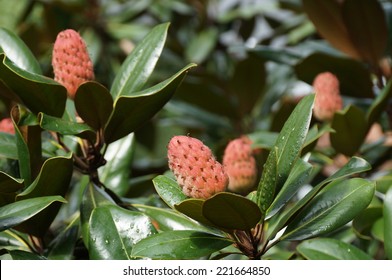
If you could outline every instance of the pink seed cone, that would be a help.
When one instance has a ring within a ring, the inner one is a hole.
[[[339,85],[339,81],[336,76],[329,72],[325,72],[317,75],[313,82],[313,87],[316,94],[314,106],[313,110],[314,116],[318,119],[322,121],[329,121],[333,119],[334,113],[342,109],[343,105],[342,99],[340,95]]]
[[[88,53],[86,45],[79,33],[71,29],[67,29],[58,34],[54,45],[52,56],[52,64],[54,72],[54,79],[65,87],[66,87],[68,95],[73,100],[77,89],[83,82],[94,80],[94,76],[93,65]]]
[[[221,164],[216,161],[210,149],[199,140],[188,136],[174,136],[170,141],[168,145],[168,159],[169,167],[173,172],[179,185],[180,185],[184,194],[190,197],[197,198],[206,199],[217,193],[225,190],[228,183],[228,178]]]
[[[11,118],[5,118],[0,121],[0,132],[5,132],[11,134],[15,134],[15,131],[14,126],[12,122]]]
[[[229,177],[229,182],[228,189],[234,192],[243,193],[249,192],[256,184],[257,176],[257,168],[255,159],[253,156],[253,151],[251,145],[251,141],[247,136],[242,136],[242,137],[232,140],[227,146],[225,150],[223,158],[223,162],[224,168]]]

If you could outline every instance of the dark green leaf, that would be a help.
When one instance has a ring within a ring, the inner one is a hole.
[[[246,135],[251,139],[252,143],[252,147],[255,148],[260,148],[270,150],[274,145],[278,137],[278,133],[274,132],[264,131],[256,131],[256,132]]]
[[[105,129],[105,140],[107,143],[111,143],[133,132],[151,118],[168,102],[179,86],[189,69],[195,66],[194,64],[189,64],[170,78],[156,85],[141,92],[136,93],[131,96],[121,96],[115,101],[114,110]]]
[[[63,230],[59,233],[57,235],[50,245],[50,250],[48,254],[47,258],[53,260],[68,260],[73,259],[74,255],[74,251],[76,243],[79,237],[79,223],[80,221],[78,217],[69,225]]]
[[[342,10],[343,20],[351,40],[358,52],[365,61],[378,65],[379,60],[384,54],[387,45],[388,33],[386,22],[385,15],[380,3],[376,0],[345,0],[342,5]]]
[[[114,205],[96,207],[93,211],[89,223],[89,228],[90,232],[89,237],[89,254],[91,259],[118,260],[122,260],[131,259],[131,251],[134,245],[140,241],[157,232],[156,231],[148,217],[144,214],[140,212],[130,211]]]
[[[308,260],[371,260],[372,258],[367,254],[356,247],[339,240],[328,238],[320,238],[316,239],[308,240],[303,242],[297,246],[297,251]]]
[[[13,203],[0,207],[0,231],[19,225],[23,222],[28,220],[42,211],[55,202],[66,203],[66,201],[63,197],[59,196],[47,196],[45,197],[40,197],[32,198],[21,201],[17,201]]]
[[[121,68],[115,78],[110,91],[114,99],[116,99],[120,96],[128,96],[133,95],[134,92],[140,91],[153,71],[163,49],[164,44],[166,40],[167,32],[169,24],[165,23],[166,24],[161,24],[152,29],[149,34],[145,37],[131,53],[123,63]]]
[[[17,66],[22,69],[30,72],[38,74],[42,74],[40,66],[38,62],[31,51],[21,39],[17,35],[10,31],[4,28],[0,28],[0,49],[2,49],[7,57]]]
[[[88,125],[97,130],[104,127],[110,116],[113,110],[113,99],[109,91],[102,85],[96,82],[86,82],[79,86],[75,95],[75,106],[77,111],[79,115]]]
[[[392,95],[392,80],[390,80],[387,84],[377,96],[368,110],[366,115],[368,126],[369,127],[380,118],[381,115],[385,110],[389,100]]]
[[[279,192],[288,177],[295,162],[298,159],[308,131],[312,114],[312,108],[314,99],[314,95],[309,95],[301,100],[292,113],[282,129],[275,144],[274,148],[270,153],[267,159],[259,185],[257,190],[258,204],[264,216],[268,208],[272,202],[276,192]]]
[[[337,76],[340,84],[340,93],[343,95],[356,97],[369,98],[373,98],[373,86],[368,69],[359,61],[343,57],[339,57],[321,53],[315,53],[310,55],[296,65],[295,70],[298,78],[311,85],[318,74],[324,72],[330,72]],[[327,2],[333,2],[332,0]]]
[[[382,208],[380,207],[374,207],[370,206],[367,208],[354,219],[352,224],[355,232],[361,239],[365,239],[369,240],[373,239],[371,232],[372,227],[376,220],[377,220],[382,217]]]
[[[302,0],[303,8],[306,13],[315,26],[322,36],[326,39],[333,45],[337,48],[357,59],[359,56],[358,52],[350,39],[345,25],[342,18],[341,5],[338,1],[312,0]]]
[[[22,103],[35,114],[42,112],[53,116],[60,117],[63,115],[67,96],[65,87],[62,86],[53,80],[49,78],[23,70],[18,67],[2,54],[0,54],[0,74],[2,78],[0,84],[6,85],[7,91],[3,93],[7,95],[12,99],[18,103]]]
[[[262,217],[260,210],[256,203],[242,196],[231,193],[222,192],[215,195],[205,201],[202,207],[202,215],[206,218],[213,224],[221,228],[228,230],[239,230],[248,231],[255,227]]]
[[[159,175],[153,179],[153,183],[157,192],[167,205],[174,209],[174,205],[177,204],[181,203],[183,201],[188,198],[182,191],[178,184],[172,179],[168,177],[163,175]]]
[[[312,168],[312,165],[306,162],[300,158],[296,163],[293,168],[281,190],[277,195],[267,211],[266,216],[267,219],[272,216],[276,214],[294,195],[305,182],[309,176]]]
[[[177,204],[175,204],[175,209],[180,212],[189,217],[205,225],[212,226],[216,226],[208,220],[203,214],[203,204],[205,200],[199,199],[189,198],[191,199],[186,199]]]
[[[37,254],[21,250],[7,250],[12,260],[45,260],[45,258]]]
[[[132,253],[132,257],[145,257],[155,259],[173,260],[174,259],[196,259],[207,256],[223,248],[228,246],[232,243],[230,240],[203,232],[188,230],[184,230],[182,231],[170,231],[159,233],[142,240],[133,247]]]
[[[69,187],[73,170],[73,162],[71,157],[57,157],[55,158],[51,158],[45,161],[38,176],[31,185],[27,187],[24,191],[16,196],[16,201],[23,201],[31,198],[47,196],[54,196],[56,195],[64,197]],[[58,205],[52,205],[28,221],[25,222],[18,226],[18,230],[40,236],[44,234],[56,216],[61,206],[57,204]]]
[[[388,259],[392,260],[392,188],[389,188],[388,192],[386,194],[384,201],[383,216],[384,214],[384,244],[385,252],[388,258]]]
[[[61,133],[59,134],[64,135],[74,135],[86,139],[95,140],[95,131],[91,127],[84,123],[78,123],[65,120],[60,118],[54,117],[41,113],[38,116],[40,127],[45,130]]]
[[[366,119],[365,114],[362,110],[358,108],[353,105],[350,105],[342,111],[336,112],[332,121],[331,127],[336,132],[330,134],[331,143],[335,150],[348,156],[354,155],[359,149],[363,142],[366,135],[368,126]]]
[[[99,169],[99,173],[100,179],[102,183],[113,191],[120,196],[125,196],[130,188],[129,178],[131,173],[132,166],[132,161],[134,153],[134,147],[135,143],[134,138],[134,134],[129,134],[129,135],[119,140],[110,144],[105,154],[105,158],[108,162],[104,166]]]
[[[1,247],[8,250],[29,250],[29,246],[31,246],[26,242],[28,236],[27,235],[23,236],[21,233],[11,229],[7,229],[9,230],[1,231],[0,234],[0,247]]]
[[[16,136],[8,133],[0,132],[0,156],[3,157],[10,159],[18,159],[17,150],[15,137]]]
[[[328,233],[342,226],[350,221],[369,205],[373,197],[375,189],[375,185],[369,181],[357,178],[341,181],[335,181],[331,183],[310,202],[288,226],[280,240],[301,240],[316,236],[321,234]]]
[[[14,178],[11,176],[1,171],[0,172],[0,193],[7,193],[16,192],[20,190],[24,187],[23,180]]]

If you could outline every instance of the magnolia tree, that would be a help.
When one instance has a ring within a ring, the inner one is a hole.
[[[245,49],[248,56],[274,60],[274,53],[290,56],[298,78],[313,85],[313,92],[295,99],[287,115],[278,131],[271,131],[254,125],[222,140],[221,150],[210,146],[190,133],[172,134],[166,143],[158,143],[167,149],[165,172],[153,175],[154,201],[128,196],[130,173],[136,131],[140,129],[163,108],[182,87],[190,89],[186,76],[197,70],[196,64],[190,63],[171,76],[156,84],[149,81],[167,40],[169,24],[160,24],[153,28],[125,59],[108,88],[95,79],[94,68],[84,40],[77,31],[70,29],[59,32],[53,46],[52,63],[54,78],[44,76],[37,60],[23,41],[14,33],[4,28],[0,28],[0,93],[7,102],[6,116],[0,122],[0,150],[2,170],[0,174],[0,252],[3,259],[351,259],[392,258],[392,194],[390,170],[383,165],[390,154],[387,132],[390,128],[389,99],[392,93],[389,58],[386,52],[388,32],[383,7],[376,1],[304,1],[303,8],[321,35],[342,53],[334,54],[316,52],[304,57],[297,57],[283,50],[261,48]],[[259,83],[258,78],[246,73],[252,59],[237,63],[232,79],[235,91],[248,88],[250,82]],[[252,117],[245,112],[255,106],[252,95],[238,95],[239,115]],[[365,27],[358,31],[358,15],[366,15]],[[336,17],[325,17],[325,9]]]

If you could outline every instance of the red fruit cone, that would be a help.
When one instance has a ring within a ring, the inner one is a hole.
[[[190,197],[196,198],[207,199],[216,193],[224,191],[226,189],[228,182],[228,178],[221,164],[216,161],[210,149],[199,140],[188,136],[174,136],[170,141],[168,145],[168,156],[169,168],[173,171],[178,183],[181,187],[184,194]]]
[[[250,191],[255,186],[257,178],[257,167],[255,159],[253,156],[253,151],[251,145],[251,140],[245,136],[230,141],[225,150],[223,158],[223,162],[224,168],[229,177],[229,182],[228,189],[234,192],[241,193],[246,193]]]
[[[58,34],[54,45],[52,56],[52,64],[54,72],[54,79],[61,84],[66,87],[68,95],[73,100],[77,89],[83,82],[94,80],[94,76],[93,65],[88,53],[86,45],[79,33],[71,29],[67,29]]]

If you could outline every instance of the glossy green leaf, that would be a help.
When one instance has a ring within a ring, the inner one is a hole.
[[[86,139],[95,140],[95,131],[91,127],[84,123],[78,123],[65,120],[61,118],[53,117],[46,114],[40,113],[38,116],[39,123],[41,128],[45,130],[59,133],[62,135],[74,135]]]
[[[104,156],[107,162],[104,166],[99,169],[99,174],[101,182],[107,187],[114,191],[117,195],[121,196],[125,196],[130,188],[129,178],[131,173],[132,166],[132,161],[134,154],[134,148],[135,144],[134,137],[133,133],[125,137],[110,144]]]
[[[280,133],[273,149],[268,156],[259,185],[257,190],[258,204],[264,216],[268,208],[271,204],[276,193],[279,192],[288,177],[295,162],[298,159],[308,131],[312,114],[312,108],[314,99],[314,95],[310,95],[305,97],[304,97],[296,107],[286,122]]]
[[[326,133],[330,133],[334,132],[334,131],[329,124],[323,125],[320,129],[317,124],[310,128],[302,151],[302,154],[304,154],[312,150],[316,145],[318,140],[322,135]]]
[[[355,58],[358,58],[359,56],[358,52],[350,39],[345,25],[342,18],[341,5],[337,1],[329,0],[303,0],[302,2],[304,10],[317,29],[321,35],[337,48]]]
[[[161,24],[153,28],[150,32],[137,46],[126,59],[122,65],[114,80],[110,91],[114,99],[116,99],[120,96],[131,96],[135,92],[140,91],[145,84],[154,69],[163,49],[167,34],[169,24],[165,23],[166,24]]]
[[[88,125],[97,130],[104,127],[110,116],[113,110],[113,99],[109,91],[102,85],[96,82],[90,81],[92,82],[86,82],[79,86],[76,92],[74,101],[75,103],[75,107],[79,115]]]
[[[370,260],[373,258],[358,248],[350,244],[343,242],[343,241],[330,238],[318,238],[316,239],[307,240],[301,243],[297,247],[297,251],[308,260]]]
[[[40,197],[32,198],[21,201],[17,201],[13,203],[0,207],[0,231],[16,226],[28,220],[36,215],[51,205],[57,202],[64,203],[67,201],[62,197],[60,196],[46,196],[44,197]]]
[[[392,80],[389,80],[387,84],[380,92],[372,103],[369,109],[368,110],[366,115],[368,126],[369,128],[374,122],[378,121],[381,116],[381,115],[385,110],[388,103],[392,95]]]
[[[280,240],[302,240],[322,234],[328,233],[342,226],[350,221],[369,205],[373,197],[375,189],[374,183],[360,178],[356,178],[342,181],[335,181],[330,184],[304,207],[297,217],[290,223]]]
[[[0,54],[0,74],[2,78],[1,83],[6,85],[7,92],[2,93],[8,96],[13,100],[24,105],[35,114],[42,112],[57,117],[61,117],[64,112],[67,96],[65,87],[64,87],[53,80],[44,76],[25,71],[17,66],[2,54]]]
[[[312,169],[312,165],[306,162],[300,158],[296,163],[293,168],[286,181],[282,188],[275,198],[273,202],[268,209],[266,215],[267,219],[276,214],[295,194],[299,189],[306,181]]]
[[[246,135],[251,139],[253,148],[260,148],[270,150],[274,145],[278,137],[278,133],[274,132],[266,131],[257,131]]]
[[[23,188],[24,187],[23,180],[21,179],[14,178],[11,176],[1,171],[0,172],[0,193],[5,193],[16,192]]]
[[[8,133],[0,132],[0,156],[5,158],[12,159],[18,159],[17,150],[15,137],[16,136]]]
[[[269,235],[273,237],[282,229],[308,204],[327,184],[331,182],[349,177],[355,174],[367,171],[371,169],[371,166],[368,162],[361,158],[356,157],[352,157],[347,164],[342,167],[335,173],[318,184],[299,201],[291,208],[286,211],[279,220],[279,221],[274,224],[274,227],[270,228]]]
[[[175,209],[180,212],[189,217],[205,225],[212,226],[216,226],[206,218],[203,214],[203,204],[205,200],[201,199],[190,198],[184,200],[179,203],[174,205]]]
[[[72,175],[73,169],[73,161],[70,155],[69,157],[61,157],[51,158],[45,161],[38,176],[31,185],[27,187],[24,191],[16,196],[16,201],[24,201],[24,200],[36,197],[51,196],[59,195],[64,197],[68,190]],[[28,221],[18,226],[18,230],[40,236],[44,234],[51,224],[56,216],[60,208],[60,205],[52,205]]]
[[[158,224],[158,229],[161,231],[184,230],[194,230],[204,232],[208,232],[218,234],[219,232],[210,228],[204,226],[198,223],[171,209],[167,209],[156,207],[149,206],[145,205],[134,205],[139,209],[146,214],[154,221]]]
[[[133,132],[151,118],[168,102],[179,86],[189,69],[195,66],[194,64],[189,64],[170,78],[154,86],[131,96],[121,96],[115,101],[114,110],[105,129],[105,140],[107,143],[111,143]]]
[[[9,255],[10,255],[10,259],[15,260],[45,260],[45,258],[44,257],[34,253],[26,251],[20,250],[7,250]]]
[[[89,228],[90,232],[89,237],[89,247],[88,247],[90,259],[117,260],[123,260],[132,259],[131,254],[132,249],[135,244],[153,234],[157,233],[148,216],[140,212],[130,211],[114,205],[96,207],[93,211],[89,223]]]
[[[230,240],[203,232],[188,230],[183,230],[179,231],[169,231],[156,234],[140,241],[133,247],[132,254],[133,257],[145,257],[153,259],[162,259],[166,260],[181,259],[198,259],[209,255],[223,248],[228,246],[232,243]]]
[[[248,231],[255,227],[260,220],[262,216],[261,212],[257,204],[242,196],[231,193],[221,192],[223,193],[218,193],[205,201],[202,207],[202,215],[206,218],[213,224],[221,228],[228,230],[239,230]]]
[[[30,244],[28,244],[25,238],[28,236],[24,236],[21,233],[11,229],[7,229],[9,230],[1,231],[0,234],[0,246],[5,249],[10,250],[29,250],[29,248]]]
[[[188,198],[182,191],[178,184],[172,179],[168,177],[163,175],[159,175],[153,179],[153,183],[156,191],[166,204],[172,208],[174,208],[174,205],[177,204],[181,203],[183,201]]]
[[[374,207],[370,206],[367,208],[354,219],[352,225],[355,232],[361,239],[365,239],[370,240],[373,238],[371,234],[371,230],[375,221],[382,217],[382,207]]]
[[[91,215],[94,209],[101,206],[114,205],[115,203],[110,197],[107,193],[106,193],[100,188],[93,184],[90,182],[84,190],[80,210],[80,215],[82,231],[82,236],[84,244],[88,249],[89,245],[90,235],[89,223]]]
[[[376,0],[345,0],[342,5],[342,12],[343,20],[351,40],[360,55],[362,59],[375,65],[378,65],[379,59],[383,56],[386,49],[388,34],[387,26],[384,12],[380,3]]]
[[[80,220],[78,218],[73,220],[66,228],[56,235],[55,239],[51,243],[49,246],[50,248],[48,255],[47,253],[47,258],[51,260],[69,260],[73,259],[74,255],[75,246],[79,237],[79,231],[80,227],[79,224]]]
[[[219,38],[219,34],[218,30],[214,27],[208,27],[210,28],[203,29],[200,33],[195,35],[190,38],[192,38],[187,45],[185,52],[185,56],[188,62],[202,63],[210,55],[216,44]]]
[[[363,142],[366,135],[368,126],[366,120],[365,113],[360,109],[354,105],[350,105],[342,111],[336,112],[332,121],[331,127],[336,132],[330,134],[330,140],[332,145],[336,151],[344,154],[348,156],[354,155],[359,149]]]
[[[21,39],[15,34],[9,30],[4,28],[0,28],[0,49],[2,49],[7,57],[17,66],[22,69],[30,72],[38,74],[42,74],[40,66],[38,62],[31,51]]]
[[[298,78],[311,85],[318,74],[324,72],[330,72],[337,76],[340,84],[340,91],[342,95],[364,98],[373,98],[373,85],[370,76],[369,70],[361,62],[345,57],[339,57],[323,53],[315,53],[308,56],[297,64],[294,68]]]
[[[386,194],[384,201],[383,216],[384,214],[384,246],[386,255],[388,259],[392,260],[392,188],[389,188],[388,192]]]
[[[382,217],[375,221],[371,229],[371,233],[373,237],[377,240],[382,241],[380,242],[385,242],[384,233],[384,218]]]

